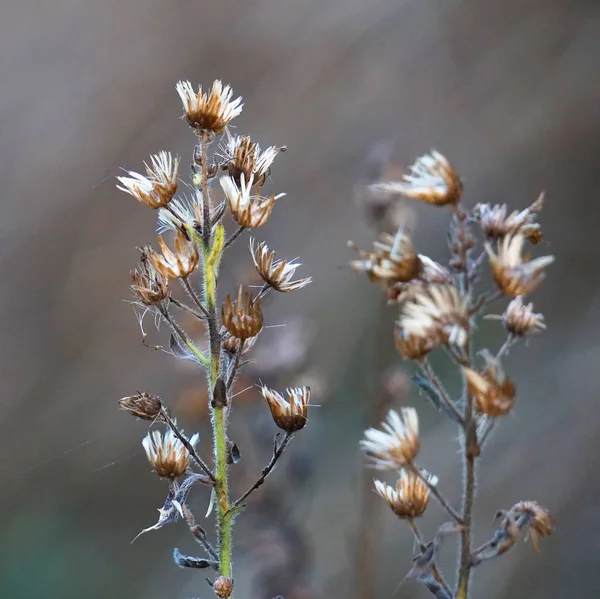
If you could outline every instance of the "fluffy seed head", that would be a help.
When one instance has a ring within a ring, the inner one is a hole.
[[[278,427],[288,433],[292,433],[302,429],[306,425],[308,409],[308,405],[310,398],[310,387],[299,387],[285,389],[289,400],[285,400],[281,394],[274,390],[270,389],[263,385],[261,392],[263,396],[267,401],[270,409],[273,420]]]
[[[507,236],[498,242],[498,255],[493,251],[489,243],[485,244],[494,278],[501,291],[507,295],[514,297],[527,294],[534,290],[542,281],[545,276],[543,269],[554,261],[554,256],[543,256],[530,261],[525,260],[521,255],[525,238],[521,233],[513,236]]]
[[[438,205],[456,205],[460,200],[462,189],[462,183],[458,175],[444,156],[433,149],[431,153],[418,158],[411,168],[411,174],[403,176],[403,181],[397,182],[393,181],[380,183],[372,186],[373,190],[384,193],[399,194],[431,204]]]
[[[544,316],[540,313],[534,312],[532,303],[524,304],[521,296],[516,296],[508,305],[502,317],[504,325],[509,333],[516,336],[521,337],[533,334],[545,330]]]
[[[175,241],[175,253],[168,248],[161,235],[158,239],[162,254],[152,251],[148,256],[148,260],[157,272],[169,279],[186,278],[196,269],[199,263],[199,253],[196,244],[188,240],[186,236],[182,231],[178,231]]]
[[[168,295],[168,279],[155,269],[149,261],[149,256],[154,252],[150,246],[143,246],[140,250],[141,255],[139,268],[134,270],[130,273],[132,283],[130,287],[137,299],[145,305],[149,306],[160,304]]]
[[[227,599],[231,595],[233,590],[234,582],[232,578],[220,575],[213,584],[213,589],[217,597],[223,599]]]
[[[374,483],[376,492],[386,501],[393,512],[401,519],[413,519],[422,516],[426,509],[429,501],[429,487],[414,473],[403,469],[396,483],[395,488],[379,480],[375,480]],[[430,474],[425,474],[430,485],[435,486],[438,478]]]
[[[144,163],[146,170],[146,176],[132,171],[128,171],[128,177],[116,177],[120,184],[117,188],[127,193],[143,204],[151,208],[156,209],[167,206],[173,197],[177,189],[177,175],[179,163],[179,159],[172,156],[170,152],[161,151],[157,154],[151,156],[151,164]]]
[[[539,538],[552,535],[554,527],[553,520],[548,510],[534,501],[521,501],[514,505],[511,509],[509,513],[512,517],[516,517],[523,515],[527,517],[531,539],[536,551],[540,551],[539,546]]]
[[[474,216],[479,222],[483,233],[489,240],[496,240],[509,235],[521,234],[529,241],[535,244],[541,240],[543,235],[539,224],[535,219],[543,207],[544,193],[530,206],[522,211],[514,211],[507,215],[508,207],[504,204],[491,205],[487,204],[478,204],[474,209]]]
[[[360,443],[362,449],[372,461],[374,468],[382,470],[395,470],[404,466],[415,458],[420,448],[417,411],[413,408],[403,407],[400,416],[395,410],[390,410],[386,420],[382,424],[383,431],[371,427],[365,431],[365,437]]]
[[[469,310],[467,300],[461,296],[458,290],[453,285],[415,285],[407,293],[407,298],[402,305],[400,317],[398,324],[403,339],[420,338],[427,341],[424,346],[430,344],[434,347],[441,344],[463,348],[468,340],[469,330]]]
[[[418,277],[420,269],[420,261],[410,239],[403,228],[399,228],[395,236],[385,233],[381,234],[379,240],[373,244],[373,249],[370,253],[359,250],[350,242],[350,246],[358,251],[360,258],[351,262],[350,264],[354,271],[366,272],[372,282],[408,282]]]
[[[250,176],[254,177],[254,182],[257,187],[262,187],[270,173],[270,168],[276,156],[279,152],[280,148],[272,146],[261,152],[259,144],[252,141],[249,136],[235,136],[229,135],[227,141],[221,149],[221,154],[225,161],[222,168],[226,170],[233,179],[237,186],[241,186],[241,175],[243,174],[246,181],[250,180]]]
[[[291,280],[294,275],[296,270],[301,264],[295,260],[290,261],[284,260],[275,260],[275,251],[269,252],[268,246],[263,242],[256,246],[254,238],[250,238],[250,249],[252,257],[258,273],[263,280],[275,290],[281,292],[289,292],[297,290],[309,284],[312,280],[310,277],[293,281]]]
[[[160,414],[162,409],[162,401],[160,397],[152,394],[139,392],[134,395],[123,398],[119,400],[119,404],[122,409],[133,416],[144,420],[155,421]]]
[[[263,324],[263,317],[260,299],[253,299],[249,292],[243,292],[242,287],[240,285],[235,306],[229,294],[222,307],[222,318],[223,324],[229,333],[233,336],[239,339],[248,339],[257,336],[261,331]]]
[[[201,85],[196,93],[190,81],[180,81],[175,85],[182,102],[185,116],[190,126],[195,129],[220,134],[231,121],[242,112],[242,97],[232,100],[233,91],[229,85],[223,87],[221,80],[216,80],[209,91],[203,94]]]
[[[189,466],[191,461],[191,456],[181,441],[175,435],[170,428],[163,433],[157,430],[152,431],[147,434],[142,441],[142,443],[149,461],[159,477],[174,479],[184,474]],[[189,440],[190,443],[193,447],[199,439],[199,434],[194,434]]]
[[[507,414],[512,409],[515,399],[515,387],[511,380],[505,376],[500,363],[486,350],[483,354],[486,364],[486,368],[481,374],[471,368],[463,367],[467,383],[467,389],[470,396],[474,398],[479,412],[490,417],[497,417]]]
[[[272,212],[276,199],[286,194],[279,194],[268,198],[257,195],[252,195],[252,187],[254,183],[254,175],[250,176],[246,183],[245,175],[242,173],[239,187],[231,176],[220,177],[219,181],[225,194],[229,209],[234,220],[243,227],[254,228],[261,226],[266,223]]]

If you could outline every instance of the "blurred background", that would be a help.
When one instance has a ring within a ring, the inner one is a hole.
[[[598,159],[600,152],[600,5],[596,0],[410,1],[374,0],[223,0],[3,2],[0,23],[0,158],[2,217],[0,224],[0,393],[0,510],[0,596],[15,598],[180,598],[213,596],[200,571],[178,569],[171,561],[172,548],[199,554],[182,522],[131,541],[139,531],[155,522],[167,488],[151,471],[139,442],[148,427],[117,410],[117,399],[140,388],[163,396],[189,432],[199,431],[206,449],[208,436],[202,375],[192,366],[144,347],[129,299],[128,274],[137,259],[136,246],[154,240],[154,214],[114,188],[121,167],[139,171],[150,154],[166,148],[182,156],[184,176],[193,145],[174,87],[179,78],[207,84],[220,77],[244,97],[245,107],[236,128],[263,143],[289,146],[274,164],[271,190],[288,192],[258,236],[284,256],[300,256],[314,283],[298,293],[268,298],[267,324],[289,326],[265,329],[239,390],[261,379],[272,386],[311,383],[315,404],[306,428],[236,527],[236,596],[286,599],[390,597],[408,570],[414,544],[408,531],[370,491],[372,472],[365,472],[357,441],[383,406],[417,405],[423,426],[421,464],[439,475],[443,490],[458,503],[460,479],[454,432],[410,386],[410,368],[394,353],[391,329],[396,310],[386,307],[377,289],[345,266],[354,254],[345,246],[348,238],[367,248],[378,229],[392,229],[389,210],[364,193],[365,184],[402,168],[433,147],[445,153],[465,179],[465,202],[508,202],[510,209],[527,206],[545,189],[548,201],[540,219],[546,235],[538,251],[557,255],[546,282],[533,298],[549,324],[547,332],[512,350],[506,367],[518,382],[517,408],[502,424],[482,459],[476,515],[478,542],[491,535],[493,513],[522,499],[535,499],[553,511],[558,529],[537,555],[529,542],[476,570],[473,598],[600,596],[597,555],[600,550],[599,479],[594,463],[599,450],[600,318]],[[234,487],[241,491],[269,458],[275,428],[255,387],[240,394],[231,430],[243,458],[233,469]],[[445,256],[446,211],[402,205],[420,250],[440,260]],[[235,246],[224,263],[223,289],[229,291],[251,271],[246,239]],[[482,342],[495,349],[503,340],[499,325],[489,321],[479,331]],[[433,503],[422,526],[430,537],[444,517]],[[209,501],[204,489],[196,489],[191,502],[200,520]],[[428,597],[426,589],[406,582],[396,597]],[[442,564],[452,573],[453,541],[443,549]],[[153,343],[167,340],[146,322]]]

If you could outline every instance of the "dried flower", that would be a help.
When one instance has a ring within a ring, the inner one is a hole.
[[[195,197],[191,198],[186,196],[173,199],[170,203],[168,209],[162,208],[158,210],[158,226],[157,231],[161,234],[168,230],[176,231],[185,231],[187,227],[192,227],[200,231],[202,220],[202,195],[200,190],[195,190]]]
[[[404,181],[397,182],[393,181],[380,183],[371,186],[373,190],[385,193],[395,193],[436,205],[455,205],[459,202],[462,191],[462,183],[458,175],[444,156],[435,150],[419,158],[411,168],[411,174],[403,177]]]
[[[467,389],[470,396],[474,398],[479,412],[491,417],[506,415],[513,408],[515,397],[515,387],[511,380],[505,375],[499,361],[488,352],[484,350],[483,355],[486,362],[486,368],[482,374],[470,368],[463,368],[467,383]]]
[[[223,325],[221,328],[221,342],[224,350],[231,354],[235,354],[239,350],[241,339],[232,335]],[[244,354],[251,350],[255,344],[258,337],[256,336],[245,339],[242,354]]]
[[[536,551],[540,551],[539,546],[539,537],[551,536],[554,527],[552,518],[548,510],[544,508],[534,501],[521,501],[514,505],[509,512],[513,517],[523,515],[527,517],[531,539]]]
[[[234,582],[232,578],[220,575],[213,584],[213,589],[218,598],[227,599],[231,595],[233,590]]]
[[[242,285],[239,288],[237,301],[235,307],[230,295],[228,294],[225,302],[222,307],[222,321],[228,332],[239,339],[247,339],[256,336],[261,331],[263,324],[263,318],[260,299],[253,299],[250,293],[242,291]]]
[[[119,400],[120,407],[131,415],[144,420],[155,421],[160,414],[162,409],[162,402],[161,397],[143,392],[138,392],[134,395],[126,397]]]
[[[387,421],[382,423],[383,432],[374,428],[370,428],[365,431],[365,437],[360,443],[363,450],[372,460],[374,468],[382,470],[401,468],[414,459],[418,452],[420,447],[417,412],[414,408],[402,407],[400,416],[395,410],[390,410],[387,416]]]
[[[310,398],[310,387],[299,387],[285,389],[290,401],[286,401],[281,394],[274,390],[270,389],[263,385],[261,392],[263,396],[267,401],[274,421],[276,425],[287,433],[293,433],[303,428],[307,421],[308,405]]]
[[[266,223],[271,214],[276,199],[284,196],[284,193],[273,196],[273,195],[268,198],[257,195],[252,195],[251,190],[253,185],[254,179],[252,174],[246,183],[245,174],[242,173],[241,177],[240,188],[231,176],[225,176],[220,178],[220,183],[225,195],[232,216],[237,223],[244,227],[255,228],[260,226]]]
[[[539,223],[535,222],[536,217],[543,207],[544,193],[530,206],[522,211],[514,211],[507,216],[507,204],[492,205],[488,204],[479,204],[475,206],[473,213],[475,217],[480,223],[482,231],[487,238],[495,240],[510,235],[521,234],[529,241],[536,244],[543,238]]]
[[[394,330],[394,339],[396,348],[403,358],[409,360],[417,360],[421,359],[433,350],[440,342],[439,336],[433,334],[425,336],[412,334],[412,333],[407,334],[400,324],[397,322]]]
[[[401,330],[402,337],[407,340],[411,338],[422,338],[435,346],[442,343],[460,348],[464,347],[468,339],[469,331],[469,312],[468,301],[460,295],[459,291],[453,285],[415,285],[408,293],[408,298],[403,303],[398,324]]]
[[[132,171],[128,171],[128,177],[116,177],[121,184],[116,187],[127,193],[143,204],[151,208],[156,209],[167,206],[173,197],[177,189],[177,175],[179,163],[179,159],[172,156],[170,152],[163,151],[151,156],[151,167],[145,162],[146,176]]]
[[[554,256],[543,256],[530,261],[524,260],[521,255],[525,237],[519,233],[513,236],[507,236],[498,242],[498,255],[493,251],[489,243],[484,244],[488,254],[494,278],[502,292],[513,297],[530,293],[539,285],[545,276],[543,269],[554,261]]]
[[[429,486],[415,473],[402,470],[399,478],[396,483],[395,488],[379,480],[375,480],[374,483],[376,492],[386,501],[394,513],[401,519],[413,519],[422,516],[429,502]],[[430,474],[425,474],[430,486],[435,486],[438,478]]]
[[[163,433],[157,430],[149,432],[141,442],[146,452],[148,458],[155,472],[162,478],[169,478],[174,479],[184,474],[189,466],[191,461],[191,457],[188,451],[183,444],[176,436],[172,430],[168,429]],[[194,446],[200,438],[196,432],[189,440],[190,444]]]
[[[431,283],[441,285],[449,285],[453,283],[453,278],[451,272],[446,268],[423,254],[419,254],[418,256],[420,263],[419,280],[427,283]]]
[[[196,244],[188,240],[183,232],[178,231],[175,241],[175,253],[168,248],[161,235],[157,238],[162,252],[162,256],[153,251],[148,255],[148,259],[153,267],[162,275],[170,279],[185,278],[189,276],[197,267],[199,263],[199,253]]]
[[[264,241],[255,248],[255,241],[252,237],[250,240],[250,249],[254,263],[259,274],[262,279],[275,290],[281,292],[289,292],[297,290],[309,284],[312,280],[310,277],[293,281],[291,280],[296,270],[302,264],[294,260],[290,261],[284,260],[275,260],[275,251],[269,252],[269,248]]]
[[[141,258],[139,270],[135,269],[130,274],[132,282],[130,288],[138,299],[145,305],[149,306],[161,303],[168,295],[168,279],[158,272],[157,272],[149,261],[149,257],[153,251],[150,246],[144,246],[140,248]]]
[[[372,282],[408,282],[417,277],[420,270],[420,261],[410,239],[401,226],[395,236],[385,233],[381,234],[379,240],[373,244],[373,252],[364,252],[355,248],[359,253],[360,259],[352,261],[350,265],[355,271],[367,273]]]
[[[516,296],[508,305],[505,311],[501,316],[493,315],[487,315],[486,318],[491,319],[501,319],[505,327],[510,334],[519,337],[530,335],[545,330],[544,316],[540,313],[534,312],[532,303],[524,304],[522,300],[522,296]]]
[[[228,135],[228,139],[222,150],[222,156],[226,162],[222,166],[234,180],[236,185],[241,186],[241,174],[248,182],[253,175],[255,184],[259,187],[263,186],[270,172],[270,166],[281,149],[273,146],[269,147],[262,152],[258,143],[253,142],[249,136],[236,136]]]
[[[176,86],[177,91],[182,101],[185,115],[190,126],[201,131],[209,131],[220,134],[231,121],[242,112],[242,97],[232,100],[233,91],[229,85],[223,87],[221,80],[216,80],[213,84],[210,92],[203,93],[200,85],[198,92],[194,91],[192,84],[188,81],[179,81]]]

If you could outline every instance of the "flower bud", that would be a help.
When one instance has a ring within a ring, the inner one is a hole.
[[[144,420],[155,421],[160,414],[163,406],[161,398],[159,396],[142,392],[138,392],[137,394],[123,398],[119,400],[120,407],[131,415]]]
[[[213,589],[218,598],[227,599],[231,595],[233,590],[234,582],[232,578],[220,575],[213,584]]]

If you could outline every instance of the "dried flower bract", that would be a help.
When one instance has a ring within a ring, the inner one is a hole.
[[[143,420],[155,421],[161,413],[162,409],[162,400],[156,395],[139,392],[134,395],[123,398],[119,400],[119,404],[122,409],[132,415]]]
[[[435,150],[419,158],[411,168],[411,174],[403,177],[404,181],[379,183],[372,186],[375,191],[386,193],[395,193],[436,205],[455,205],[459,202],[462,192],[462,183],[459,176],[454,170],[447,159],[441,154]]]
[[[400,415],[394,410],[390,410],[386,420],[382,424],[383,431],[371,427],[365,431],[365,437],[361,442],[362,449],[372,461],[375,468],[382,470],[390,469],[394,470],[402,467],[411,462],[417,455],[420,446],[417,411],[413,408],[403,407]]]
[[[172,156],[170,152],[163,151],[151,157],[151,166],[144,162],[146,169],[146,176],[128,170],[128,177],[116,177],[122,183],[116,187],[132,196],[141,203],[153,209],[163,208],[169,204],[177,189],[177,175],[179,163],[179,159]]]
[[[249,181],[251,177],[254,177],[254,184],[259,187],[263,186],[270,172],[270,168],[280,149],[273,146],[269,147],[262,151],[258,143],[253,142],[249,136],[232,136],[230,135],[222,149],[223,157],[226,160],[222,166],[234,180],[237,185],[241,187],[241,176],[244,175],[245,180]]]
[[[401,519],[413,519],[422,516],[426,509],[429,501],[429,486],[418,476],[413,472],[402,470],[399,478],[396,483],[395,488],[379,480],[375,480],[374,483],[376,492],[386,501],[393,512]],[[437,477],[429,474],[424,474],[431,486],[437,485]]]
[[[188,451],[183,444],[176,436],[172,430],[168,429],[163,433],[157,430],[149,432],[142,442],[144,448],[149,461],[159,477],[173,479],[183,475],[187,470],[190,465],[191,457]],[[188,440],[193,447],[199,439],[199,435],[195,434]]]
[[[249,292],[243,292],[242,288],[240,285],[236,305],[228,294],[225,302],[222,307],[222,316],[223,324],[230,334],[239,339],[246,339],[254,337],[260,333],[263,325],[263,318],[260,299],[254,300]]]
[[[470,396],[474,398],[479,412],[491,417],[506,415],[513,408],[515,397],[515,387],[511,380],[505,375],[499,361],[488,352],[484,350],[483,355],[486,362],[486,368],[482,374],[470,368],[463,368],[467,383],[468,392]]]
[[[132,283],[130,287],[138,300],[147,306],[158,305],[168,296],[168,279],[160,273],[156,271],[149,261],[149,256],[154,252],[150,246],[145,246],[140,248],[141,256],[140,267],[130,272]]]
[[[275,260],[275,251],[269,252],[268,246],[263,242],[256,246],[254,238],[250,238],[250,249],[252,257],[258,273],[265,283],[277,291],[282,292],[291,292],[302,288],[309,284],[312,280],[310,277],[293,281],[291,280],[301,263],[294,260],[290,261],[284,260]]]
[[[552,535],[554,524],[552,518],[548,510],[534,501],[521,501],[514,505],[508,513],[514,517],[522,515],[527,517],[531,539],[536,551],[539,551],[539,538]]]
[[[489,243],[486,243],[485,248],[488,254],[494,278],[498,286],[502,292],[513,297],[530,293],[539,285],[545,276],[543,269],[554,261],[554,256],[545,256],[529,261],[522,259],[522,251],[525,238],[521,233],[513,236],[507,236],[498,242],[498,255],[493,251]]]
[[[252,189],[254,178],[252,174],[247,181],[242,173],[239,187],[231,176],[225,176],[220,178],[220,184],[225,194],[229,209],[234,220],[243,227],[250,228],[256,228],[266,223],[271,214],[276,199],[284,196],[286,194],[278,194],[277,196],[263,197],[259,195],[252,195]]]
[[[213,584],[213,589],[217,597],[221,599],[227,599],[232,594],[233,590],[234,582],[232,578],[224,576],[219,576]]]
[[[274,421],[276,425],[287,433],[293,433],[303,428],[307,421],[308,405],[310,398],[310,388],[306,387],[290,388],[286,390],[289,400],[288,402],[276,391],[263,386],[261,390],[262,395],[267,401]]]
[[[168,248],[161,235],[157,238],[162,252],[162,256],[153,251],[149,254],[148,259],[155,270],[163,276],[169,279],[186,278],[196,269],[199,263],[199,253],[196,244],[188,240],[183,232],[178,231],[175,241],[175,253]]]
[[[508,305],[502,316],[496,318],[501,318],[509,334],[519,337],[527,336],[545,330],[544,316],[540,313],[534,312],[532,303],[524,304],[521,296],[516,296]],[[494,317],[494,314],[487,317]]]
[[[478,204],[474,209],[474,216],[480,223],[482,231],[487,238],[494,240],[519,233],[532,243],[539,243],[543,237],[539,223],[535,220],[543,205],[544,193],[530,206],[522,211],[514,211],[507,215],[508,207],[504,204],[491,205],[487,204]]]
[[[201,85],[196,93],[190,81],[179,81],[175,86],[183,104],[184,112],[190,126],[197,130],[213,132],[219,134],[237,116],[242,112],[242,97],[232,100],[233,91],[229,85],[223,87],[221,80],[216,80],[209,92],[203,93]]]

